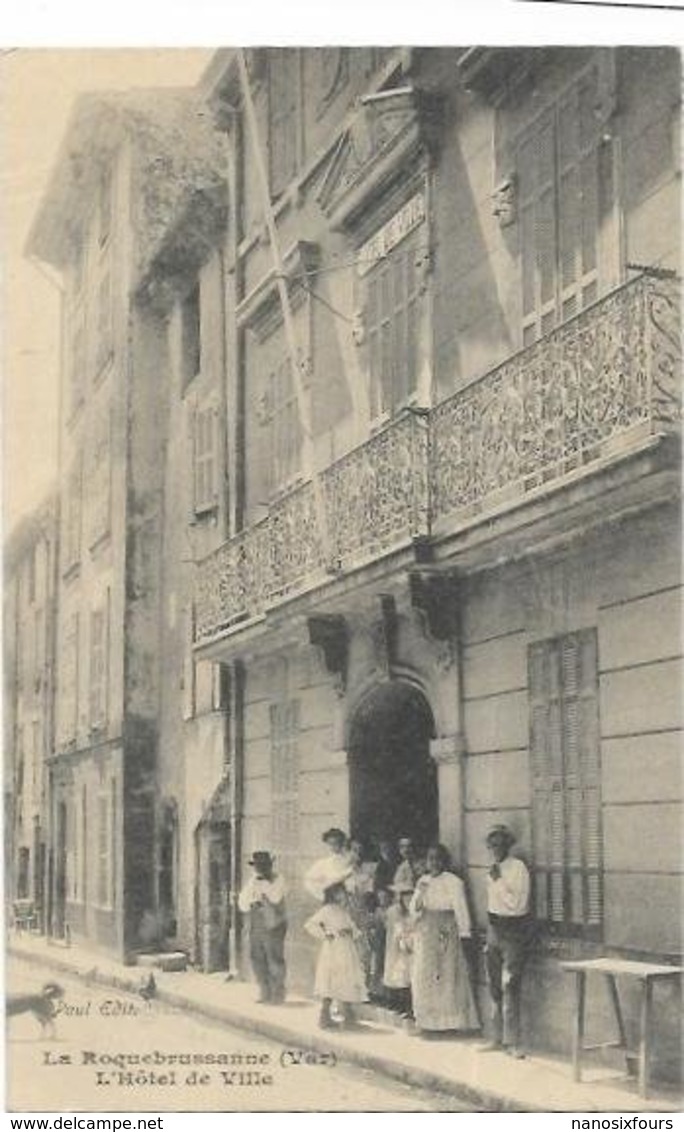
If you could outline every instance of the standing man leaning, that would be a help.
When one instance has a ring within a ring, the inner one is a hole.
[[[249,916],[250,956],[253,970],[259,986],[259,1002],[277,1004],[283,1002],[285,997],[285,974],[284,943],[287,926],[285,907],[285,890],[282,880],[275,875],[272,855],[266,851],[255,851],[249,862],[255,872],[245,885],[239,895],[238,906],[241,912]]]
[[[522,976],[531,940],[531,921],[529,912],[530,892],[530,877],[527,867],[520,859],[508,855],[516,837],[506,825],[493,826],[486,838],[486,844],[494,860],[487,877],[488,923],[486,953],[486,963],[489,987],[493,1005],[493,1039],[484,1046],[483,1050],[504,1048],[515,1058],[525,1057],[521,1046],[520,1009]]]

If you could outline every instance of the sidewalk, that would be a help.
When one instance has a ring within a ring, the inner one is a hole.
[[[648,1101],[638,1097],[634,1080],[618,1076],[614,1071],[587,1065],[582,1084],[572,1082],[569,1061],[536,1055],[517,1062],[503,1053],[479,1053],[479,1038],[430,1042],[375,1023],[365,1023],[360,1031],[351,1033],[321,1032],[317,1026],[317,1005],[311,1000],[293,996],[282,1007],[255,1004],[253,985],[225,981],[224,973],[208,974],[194,972],[166,973],[154,969],[158,999],[167,1005],[275,1040],[287,1046],[334,1053],[337,1059],[407,1083],[449,1094],[479,1110],[561,1112],[681,1112],[681,1099],[676,1093],[654,1085]],[[25,933],[10,935],[8,954],[81,978],[91,984],[136,992],[147,969],[126,966],[94,952],[75,946],[68,948]]]

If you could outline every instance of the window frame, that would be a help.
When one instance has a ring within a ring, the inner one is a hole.
[[[602,232],[601,208],[605,195],[605,145],[610,144],[610,185],[614,210],[620,181],[615,175],[612,139],[605,138],[605,125],[597,114],[590,131],[583,135],[582,97],[591,82],[596,105],[601,95],[603,80],[600,60],[594,59],[561,88],[516,135],[513,146],[515,168],[517,172],[518,257],[520,274],[520,335],[523,348],[531,345],[588,307],[605,293],[611,272]],[[531,193],[524,191],[532,162],[524,153],[527,147],[540,148],[542,131],[550,131],[551,170],[541,188],[537,185]],[[540,245],[538,208],[540,198],[549,195],[552,202],[546,235],[552,246],[551,293],[545,294],[540,275],[543,250]],[[582,265],[585,216],[583,212],[584,190],[583,167],[592,158],[593,196],[592,230],[593,266]],[[578,178],[576,192],[567,196],[575,205],[574,242],[568,247],[574,267],[571,277],[563,279],[568,260],[563,241],[573,210],[563,207],[564,193],[576,174]],[[576,127],[574,161],[568,155],[569,124]],[[527,285],[530,278],[533,293],[531,307],[526,306]],[[533,228],[526,234],[526,227],[530,222]]]

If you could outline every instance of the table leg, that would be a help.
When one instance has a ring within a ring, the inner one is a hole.
[[[576,971],[576,991],[575,1012],[573,1036],[573,1080],[579,1082],[581,1078],[581,1061],[584,1039],[586,972],[582,971]]]
[[[630,1061],[629,1055],[627,1047],[626,1033],[617,984],[616,976],[609,974],[607,979],[618,1031],[620,1048],[624,1050],[627,1062],[628,1070]]]
[[[650,1030],[652,995],[652,980],[645,977],[642,981],[642,993],[638,1064],[638,1086],[639,1094],[645,1098],[648,1093],[648,1080],[650,1045]]]

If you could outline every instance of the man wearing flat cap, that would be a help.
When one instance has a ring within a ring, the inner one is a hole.
[[[239,911],[249,916],[250,948],[250,957],[253,970],[259,986],[259,1002],[275,1004],[284,1002],[286,969],[284,955],[284,943],[287,926],[285,907],[285,890],[282,880],[274,873],[274,859],[270,852],[261,850],[254,852],[249,862],[254,872],[241,891],[238,900]]]
[[[483,1049],[505,1049],[515,1058],[525,1057],[521,1046],[520,1007],[522,975],[530,944],[531,924],[529,911],[530,895],[530,877],[526,865],[518,858],[510,855],[510,850],[516,839],[514,834],[506,825],[497,824],[488,832],[486,844],[493,860],[487,879],[488,924],[486,952],[486,963],[489,987],[493,1005],[493,1038]]]

